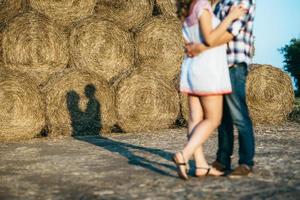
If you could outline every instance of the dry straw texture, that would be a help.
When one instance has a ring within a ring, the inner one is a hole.
[[[177,17],[177,0],[155,0],[155,3],[158,8],[163,15],[168,16]]]
[[[175,121],[179,113],[179,96],[174,86],[167,82],[163,78],[153,71],[149,70],[143,70],[139,69],[131,74],[126,78],[119,82],[117,89],[117,101],[116,101],[118,121],[118,125],[126,132],[150,131],[151,130],[169,128]]]
[[[36,78],[39,84],[46,82],[49,76],[49,75],[66,67],[69,58],[68,51],[68,39],[67,35],[42,15],[31,12],[22,15],[15,18],[8,24],[3,33],[3,38],[2,42],[4,63],[7,68],[27,73]]]
[[[29,0],[31,7],[33,8],[39,12],[54,20],[58,23],[64,26],[68,26],[72,23],[87,17],[93,14],[95,5],[97,0],[47,0]]]
[[[21,12],[23,7],[24,1],[25,0],[0,0],[0,22],[4,22],[8,20],[16,15]]]
[[[85,71],[68,69],[65,72],[57,74],[53,76],[43,90],[45,94],[47,111],[47,120],[51,136],[66,135],[89,135],[109,132],[111,127],[115,124],[115,102],[114,98],[115,94],[104,79],[96,74]]]
[[[44,106],[41,95],[34,80],[32,80],[28,77],[23,74],[18,73],[9,71],[4,71],[3,68],[0,72],[0,137],[0,141],[16,141],[25,139],[29,139],[33,138],[39,134],[45,125]]]
[[[113,23],[105,20],[101,20],[97,18],[90,18],[77,25],[72,32],[70,41],[71,55],[73,65],[77,68],[89,69],[90,70],[97,73],[103,77],[108,81],[110,81],[133,66],[134,62],[134,52],[133,39],[131,34],[121,29]]]
[[[152,12],[152,9],[153,5],[152,0],[125,0],[127,1],[121,0],[97,0],[97,4],[95,10],[96,14],[104,18],[109,19],[116,23],[120,24],[126,29],[134,29],[140,26],[145,20],[146,19],[151,16]]]
[[[291,80],[288,75],[281,70],[277,68],[271,66],[265,65],[259,66],[261,67],[256,67],[249,73],[247,81],[247,101],[252,119],[253,119],[254,123],[259,124],[263,123],[274,124],[280,123],[285,121],[293,108],[294,102],[294,92]]]
[[[139,61],[147,65],[140,65],[149,67],[153,70],[164,76],[169,80],[173,80],[178,73],[180,69],[181,64],[184,53],[183,48],[183,40],[181,30],[181,26],[179,22],[174,18],[170,18],[154,17],[143,25],[141,29],[137,34],[136,39]]]

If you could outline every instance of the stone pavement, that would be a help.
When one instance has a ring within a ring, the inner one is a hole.
[[[55,139],[51,138],[40,138],[20,143],[0,144],[0,200],[27,199],[70,199],[74,200],[81,199],[145,199],[149,200],[172,199],[271,199],[300,199],[300,124],[291,122],[284,125],[275,127],[267,126],[256,128],[256,162],[255,173],[250,177],[234,180],[224,177],[215,178],[209,177],[200,179],[193,177],[188,181],[184,181],[177,178],[175,167],[170,160],[173,153],[181,148],[185,141],[186,128],[174,129],[146,133],[124,134],[113,134],[103,137],[92,136],[88,137]],[[217,143],[216,133],[214,134],[205,145],[205,150],[209,161],[214,161]],[[232,163],[237,164],[237,148]]]

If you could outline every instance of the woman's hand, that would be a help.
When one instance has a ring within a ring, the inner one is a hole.
[[[194,57],[201,53],[201,51],[199,47],[199,44],[195,43],[187,43],[189,44],[185,44],[185,51],[188,57]]]
[[[228,15],[229,18],[233,21],[237,19],[238,19],[243,16],[247,13],[247,9],[242,5],[244,4],[239,4],[241,5],[236,5],[231,7],[230,10],[229,14]]]

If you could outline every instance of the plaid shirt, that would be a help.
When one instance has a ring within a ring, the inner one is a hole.
[[[253,51],[254,40],[253,31],[253,25],[256,5],[255,0],[221,0],[219,4],[215,7],[215,14],[221,21],[225,18],[229,12],[232,5],[236,5],[242,2],[248,10],[248,13],[243,17],[233,22],[231,26],[228,28],[228,32],[234,36],[233,40],[227,44],[227,54],[229,67],[239,63],[246,63],[248,66],[251,62]]]

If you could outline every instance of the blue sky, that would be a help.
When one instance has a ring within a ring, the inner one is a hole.
[[[256,0],[257,5],[256,16],[254,27],[255,28],[254,32],[256,39],[255,44],[256,50],[256,54],[253,60],[254,63],[265,64],[270,64],[274,66],[282,68],[284,64],[283,63],[284,58],[283,57],[278,50],[280,48],[289,43],[290,40],[295,37],[300,38],[300,0]]]

